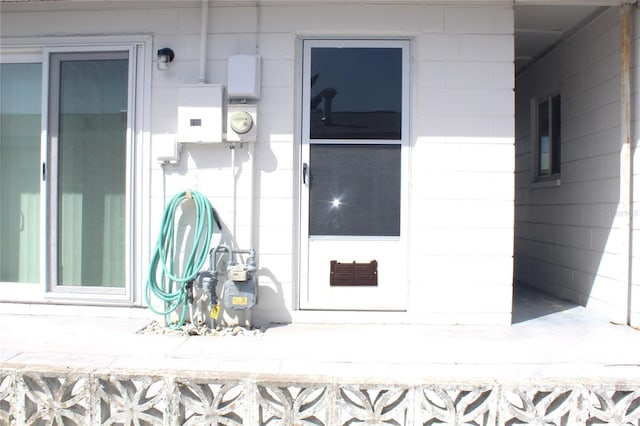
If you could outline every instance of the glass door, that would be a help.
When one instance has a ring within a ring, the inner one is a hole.
[[[145,155],[146,145],[134,143],[145,136],[145,95],[149,89],[144,63],[151,43],[151,37],[141,36],[123,42],[123,37],[63,38],[68,44],[22,46],[20,39],[0,44],[0,302],[42,302],[50,299],[112,304],[131,304],[134,300],[133,290],[139,270],[131,259],[134,254],[140,259],[144,237],[134,229],[135,212],[144,208],[145,202],[134,198],[141,181],[139,170],[149,170],[146,164],[136,164],[135,157]]]
[[[50,76],[50,139],[48,180],[50,225],[48,229],[48,239],[51,243],[48,267],[53,289],[60,290],[81,287],[83,292],[92,287],[101,292],[112,288],[116,293],[124,291],[126,272],[126,239],[127,149],[129,94],[129,52],[52,53]]]
[[[406,247],[407,159],[409,103],[408,99],[409,71],[409,42],[404,40],[304,40],[303,45],[303,106],[301,222],[302,254],[300,305],[302,309],[405,310],[407,296]]]

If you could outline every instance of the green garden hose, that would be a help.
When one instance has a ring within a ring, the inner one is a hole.
[[[185,191],[175,195],[165,209],[159,235],[150,264],[144,295],[146,306],[156,314],[165,315],[167,324],[174,328],[178,328],[183,325],[186,317],[189,283],[193,281],[201,270],[208,257],[211,240],[214,230],[214,222],[220,229],[220,224],[213,208],[208,199],[200,193],[195,191]],[[175,214],[182,202],[195,202],[195,229],[192,248],[187,257],[182,268],[182,274],[178,275],[174,269],[177,263],[174,257],[175,253],[176,243],[174,236],[175,226]],[[150,302],[151,293],[164,302],[164,310],[155,309]],[[168,317],[182,307],[177,323],[170,321]]]

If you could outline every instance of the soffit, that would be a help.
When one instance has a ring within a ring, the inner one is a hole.
[[[550,6],[523,2],[515,4],[514,11],[515,57],[516,73],[523,70],[555,46],[568,38],[580,28],[606,9],[606,7],[597,5],[584,5],[570,6],[564,5]]]

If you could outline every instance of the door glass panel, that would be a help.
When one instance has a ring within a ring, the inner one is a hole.
[[[125,287],[125,212],[127,115],[128,93],[128,66],[127,53],[122,53],[119,58],[95,60],[60,60],[59,117],[58,144],[58,284],[68,286]]]
[[[40,165],[41,95],[41,64],[6,64],[0,64],[0,281],[11,282],[38,282],[40,275]]]
[[[401,145],[397,144],[374,145],[336,144],[311,144],[310,149],[310,185],[309,235],[352,236],[400,236],[400,195],[401,165]]]
[[[356,47],[313,47],[311,51],[311,90],[309,126],[311,139],[345,139],[400,140],[402,123],[402,48]]]

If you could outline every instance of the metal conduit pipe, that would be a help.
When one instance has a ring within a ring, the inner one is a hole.
[[[200,43],[200,58],[199,79],[199,83],[206,83],[206,59],[207,61],[206,53],[207,47],[208,25],[208,17],[209,13],[208,0],[202,0],[201,7],[201,20]]]

